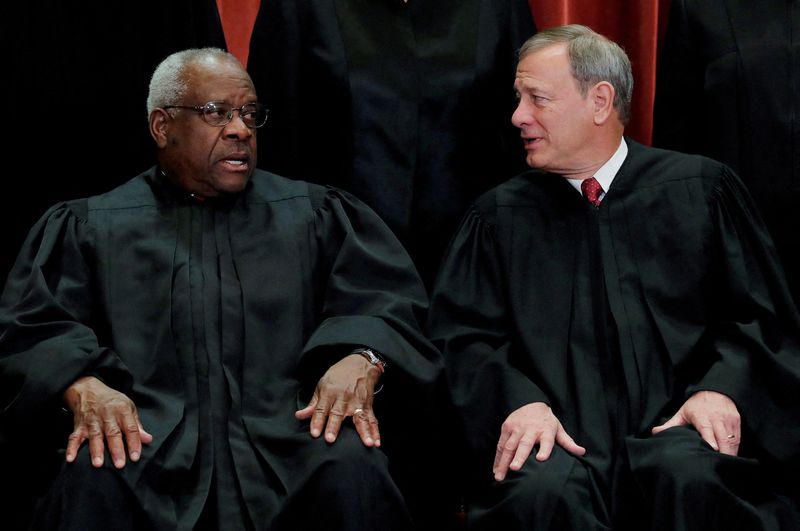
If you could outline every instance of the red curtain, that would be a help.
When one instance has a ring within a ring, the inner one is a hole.
[[[655,89],[656,62],[658,50],[665,29],[669,4],[668,0],[528,0],[538,29],[573,23],[583,24],[613,40],[625,49],[632,63],[634,76],[633,115],[625,133],[643,144],[650,144],[652,135],[652,114]]]
[[[255,21],[260,5],[260,0],[216,0],[228,51],[236,57],[246,69],[249,50],[249,45]]]

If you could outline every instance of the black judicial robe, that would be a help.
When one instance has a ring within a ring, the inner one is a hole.
[[[337,186],[354,193],[381,216],[407,247],[425,283],[431,282],[446,244],[468,204],[483,192],[525,169],[517,131],[509,121],[515,104],[512,88],[518,48],[535,30],[527,0],[271,0],[263,2],[252,34],[248,68],[260,98],[270,109],[270,118],[259,146],[259,167],[284,175]]]
[[[62,392],[81,375],[94,374],[135,401],[143,426],[155,437],[138,463],[129,463],[120,473],[158,528],[191,528],[208,494],[213,462],[220,458],[212,446],[221,442],[230,449],[229,470],[215,470],[218,485],[237,489],[256,528],[266,528],[280,506],[316,467],[324,466],[326,442],[310,438],[307,422],[296,421],[293,412],[306,404],[322,372],[357,345],[368,345],[383,353],[390,367],[383,378],[384,390],[375,398],[385,451],[391,459],[400,454],[414,458],[399,462],[398,476],[411,480],[415,463],[427,466],[422,448],[433,440],[419,436],[417,428],[434,435],[432,392],[442,373],[441,358],[422,335],[417,324],[427,306],[424,289],[405,251],[373,212],[346,193],[257,171],[243,193],[233,199],[199,202],[172,188],[152,169],[106,194],[59,204],[48,211],[30,233],[5,288],[0,306],[0,434],[6,439],[44,433],[52,445],[66,445],[65,433],[47,433],[48,419],[60,409]],[[235,490],[221,492],[220,514],[235,513]]]
[[[800,301],[800,216],[797,205],[800,198],[800,2],[789,0],[673,0],[665,37],[659,60],[654,113],[653,146],[702,154],[729,165],[744,181],[762,214],[780,255],[795,301]]]
[[[534,170],[521,175],[483,195],[466,215],[449,248],[433,292],[428,331],[444,354],[454,400],[464,428],[472,482],[489,482],[501,424],[512,411],[531,402],[546,402],[570,435],[588,450],[580,460],[591,470],[597,487],[607,495],[612,492],[623,442],[649,436],[649,429],[672,416],[694,390],[714,390],[730,396],[739,408],[744,425],[742,454],[773,464],[780,463],[788,479],[800,464],[800,349],[797,318],[769,238],[741,182],[727,167],[706,158],[647,148],[628,140],[629,153],[599,208],[591,207],[563,177]],[[628,446],[632,463],[639,458]]]

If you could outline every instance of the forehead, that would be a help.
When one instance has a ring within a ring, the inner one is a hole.
[[[256,92],[249,75],[240,67],[231,63],[214,60],[191,65],[187,68],[186,79],[188,86],[187,97],[197,101],[192,103],[202,103],[208,101],[228,101],[232,103],[252,101],[256,101]]]
[[[534,87],[549,88],[557,88],[566,83],[573,84],[573,80],[566,43],[558,43],[527,54],[518,62],[515,85],[517,89]]]

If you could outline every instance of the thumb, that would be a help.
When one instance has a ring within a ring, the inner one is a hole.
[[[319,394],[315,391],[309,403],[306,407],[295,412],[295,416],[297,419],[304,420],[311,418],[314,412],[316,406],[319,400]]]
[[[651,431],[652,434],[656,434],[666,430],[673,427],[686,425],[688,422],[679,411],[671,418],[666,422],[658,426],[654,427]]]
[[[143,443],[148,444],[152,442],[153,438],[153,436],[148,432],[144,429],[141,423],[138,423],[138,426],[140,434],[140,438]]]
[[[560,426],[556,435],[556,442],[563,448],[574,455],[581,456],[586,453],[586,449],[576,443],[572,437],[567,433],[563,426]]]

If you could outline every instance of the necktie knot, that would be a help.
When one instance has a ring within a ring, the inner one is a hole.
[[[593,177],[581,181],[581,190],[583,195],[589,203],[596,207],[600,206],[600,195],[603,191],[602,187],[598,181]]]

